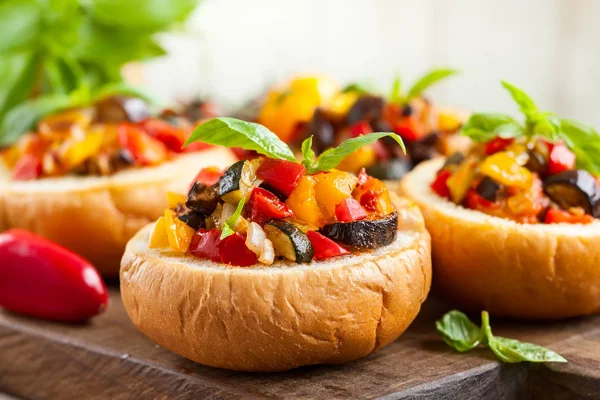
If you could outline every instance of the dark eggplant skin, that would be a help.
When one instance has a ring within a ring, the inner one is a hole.
[[[188,194],[188,197],[186,201],[186,207],[204,216],[211,214],[217,206],[219,199],[219,193],[218,184],[216,185],[208,186],[199,182],[195,182]]]
[[[498,199],[498,194],[502,186],[490,178],[486,176],[481,181],[477,186],[476,190],[479,195],[489,201],[494,202]]]
[[[346,123],[349,125],[353,125],[358,122],[363,121],[371,121],[377,119],[381,119],[386,101],[381,96],[363,95],[358,99],[350,109],[346,117]]]
[[[259,185],[259,187],[264,189],[270,192],[276,196],[280,201],[284,202],[287,200],[287,196],[271,186],[271,185],[268,184],[264,182]]]
[[[293,245],[297,263],[311,263],[314,254],[314,250],[312,246],[312,243],[306,234],[293,224],[289,222],[281,220],[271,219],[264,225],[270,225],[276,228],[288,237]]]
[[[375,178],[382,180],[396,180],[400,179],[410,171],[411,167],[411,162],[406,156],[401,158],[393,158],[379,162],[367,168],[366,169],[367,174]]]
[[[327,225],[322,228],[320,232],[330,239],[341,244],[353,247],[359,249],[376,249],[390,244],[394,242],[397,236],[398,220],[398,213],[394,212],[378,220],[363,220],[343,223],[339,222]]]
[[[229,167],[221,177],[219,181],[219,196],[222,196],[230,192],[240,189],[240,182],[242,170],[245,160],[242,160],[235,163]]]
[[[446,159],[446,160],[442,168],[445,168],[449,166],[457,166],[461,164],[464,160],[465,159],[465,155],[461,152],[456,152],[452,154]]]
[[[323,110],[318,107],[314,112],[312,120],[308,124],[306,137],[313,135],[313,144],[315,151],[319,154],[329,148],[334,146],[335,142],[335,129],[333,123],[328,120],[327,116]]]
[[[114,123],[124,121],[139,122],[151,116],[147,103],[143,100],[135,97],[121,96],[112,96],[100,100],[96,105],[96,119],[100,122],[110,122]]]
[[[596,218],[600,217],[600,188],[591,174],[584,170],[569,170],[549,177],[543,183],[543,189],[547,196],[559,206],[563,209],[568,209],[572,207],[582,207],[586,213],[591,215]]]
[[[438,132],[432,132],[423,138],[419,140],[413,141],[406,140],[405,144],[407,151],[407,153],[410,157],[414,166],[422,162],[433,158],[439,154],[437,151],[436,145],[439,139],[440,135]]]

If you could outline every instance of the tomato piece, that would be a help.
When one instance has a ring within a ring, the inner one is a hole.
[[[550,175],[554,175],[574,168],[576,161],[576,156],[568,147],[561,143],[553,144],[548,142],[549,153],[547,173]]]
[[[138,127],[126,123],[122,123],[117,127],[118,136],[120,145],[129,151],[138,162],[143,165],[156,165],[163,161],[167,158],[167,150],[163,143],[153,138]]]
[[[20,157],[13,169],[12,178],[16,180],[34,180],[40,177],[42,173],[42,163],[41,159],[31,154],[25,154]]]
[[[378,216],[387,215],[393,212],[395,208],[392,202],[386,185],[381,181],[368,175],[365,182],[356,186],[356,187],[352,193],[352,197],[360,202],[360,203],[368,212],[375,212]]]
[[[405,140],[410,141],[416,141],[420,139],[423,135],[422,128],[416,118],[406,117],[399,122],[394,125],[394,131]]]
[[[97,271],[90,263],[74,253],[48,240],[23,230],[14,229],[0,234],[0,296],[0,306],[17,313],[25,314],[41,318],[66,322],[81,322],[104,311],[108,305],[108,293],[105,285]]]
[[[261,164],[257,170],[256,173],[257,178],[261,179],[266,183],[286,196],[289,196],[296,187],[301,178],[305,175],[306,169],[302,164],[285,160],[279,160],[268,158],[266,158]]]
[[[593,222],[594,218],[588,214],[574,214],[567,211],[558,209],[551,208],[547,210],[544,220],[544,223],[548,224],[559,223],[586,224]]]
[[[452,172],[446,169],[443,169],[438,172],[435,180],[431,183],[430,188],[437,194],[441,197],[450,199],[451,195],[450,194],[449,188],[447,184],[448,179],[452,176]]]
[[[193,180],[190,186],[190,189],[197,181],[207,186],[211,186],[219,181],[220,177],[223,175],[224,171],[219,169],[215,167],[208,167],[201,169],[197,175]]]
[[[157,119],[147,119],[137,124],[145,131],[145,132],[162,143],[170,150],[178,153],[183,151],[182,147],[184,143],[184,132],[180,129],[163,120]]]
[[[269,219],[281,219],[294,216],[292,212],[286,204],[282,202],[272,193],[262,188],[256,187],[252,191],[246,209],[245,207],[248,218],[253,221],[263,226]]]
[[[498,152],[503,151],[514,142],[514,138],[507,138],[497,137],[486,143],[484,151],[488,155],[490,155]]]
[[[372,133],[374,131],[373,130],[370,124],[366,121],[360,121],[350,126],[349,129],[351,137],[357,137],[366,134]]]
[[[216,229],[208,230],[201,228],[195,233],[190,246],[190,253],[196,257],[208,259],[218,263],[228,264],[242,267],[252,265],[257,262],[256,254],[251,251],[245,244],[245,237],[237,232],[223,239],[220,239],[221,231]]]
[[[306,233],[311,243],[314,251],[313,258],[318,260],[323,259],[349,254],[350,252],[332,240],[319,233],[315,231],[309,231]]]
[[[201,258],[205,258],[217,262],[221,262],[220,253],[218,247],[220,240],[221,231],[215,229],[207,230],[203,228],[199,228],[194,235],[190,244],[189,251],[192,255]]]
[[[367,214],[361,205],[357,200],[350,198],[346,198],[340,203],[335,207],[335,213],[337,221],[345,222],[349,222],[361,220],[366,218]],[[375,201],[375,206],[371,208],[376,209],[377,202]]]
[[[483,209],[498,208],[498,203],[490,201],[484,198],[480,195],[473,189],[469,189],[465,195],[464,204],[466,208],[477,210]]]

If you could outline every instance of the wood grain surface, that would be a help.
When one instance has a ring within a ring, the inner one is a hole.
[[[35,320],[0,311],[0,392],[20,398],[43,399],[168,399],[301,398],[326,399],[350,398],[437,399],[594,399],[600,396],[600,316],[553,323],[529,323],[492,320],[495,334],[532,342],[549,347],[565,356],[570,363],[537,365],[524,364],[504,365],[497,362],[488,351],[483,349],[459,355],[445,345],[435,331],[433,322],[449,308],[437,300],[429,300],[417,320],[399,340],[367,358],[346,365],[307,367],[284,373],[252,374],[235,372],[202,366],[180,357],[154,344],[135,329],[124,311],[117,289],[113,288],[108,312],[86,324],[74,326]]]

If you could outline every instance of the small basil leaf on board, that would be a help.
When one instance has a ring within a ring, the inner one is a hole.
[[[223,239],[235,233],[232,228],[237,222],[243,210],[245,203],[245,198],[242,198],[239,202],[237,207],[234,213],[228,218],[224,224],[220,238]]]
[[[458,73],[458,71],[453,69],[442,68],[430,71],[423,76],[416,82],[412,86],[407,93],[405,101],[408,101],[422,94],[427,88],[440,81],[450,76]]]
[[[517,121],[509,115],[498,113],[476,113],[471,116],[461,129],[461,134],[469,137],[476,142],[486,142],[497,136],[507,138],[524,136],[525,132],[524,127]]]
[[[48,95],[39,97],[33,100],[27,101],[11,109],[5,116],[0,127],[0,146],[12,144],[23,133],[33,128],[36,123],[45,116],[65,109],[72,105],[72,99],[69,95]]]
[[[246,150],[252,150],[269,157],[296,162],[296,159],[291,149],[272,132],[262,125],[233,118],[223,118],[212,119],[197,126],[184,145],[184,147],[196,141],[229,147],[240,147]]]
[[[513,99],[518,105],[522,113],[529,119],[537,116],[539,112],[538,108],[532,99],[521,89],[505,81],[501,81],[503,87],[509,92]]]
[[[523,342],[516,340],[498,336],[494,336],[492,340],[489,343],[489,347],[500,360],[507,363],[530,362],[567,362],[566,359],[553,351],[543,347],[529,343]]]
[[[301,147],[303,158],[302,164],[309,170],[312,166],[314,162],[315,154],[313,150],[312,149],[312,140],[313,136],[310,136],[310,137],[304,140]]]
[[[319,155],[316,161],[308,169],[308,173],[310,174],[322,171],[327,171],[333,169],[343,161],[343,159],[361,147],[371,144],[379,139],[387,136],[391,137],[400,145],[404,152],[406,152],[404,144],[401,138],[395,133],[388,132],[386,133],[372,133],[345,140],[339,146],[327,150]]]
[[[480,343],[481,331],[465,314],[457,310],[452,310],[444,315],[440,320],[436,321],[436,330],[442,335],[445,342],[454,349],[459,352],[465,352],[473,349]]]

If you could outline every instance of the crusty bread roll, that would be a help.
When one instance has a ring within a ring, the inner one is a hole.
[[[138,230],[162,214],[167,206],[166,191],[185,193],[193,179],[202,167],[208,166],[227,167],[238,159],[229,149],[216,147],[205,151],[178,155],[174,160],[156,166],[122,171],[110,176],[66,177],[48,178],[31,181],[9,181],[7,171],[0,175],[0,231],[12,228],[22,228],[44,236],[78,253],[92,262],[102,275],[109,276],[118,276],[120,260],[127,242]]]
[[[148,237],[152,225],[141,230],[128,244],[121,266],[121,293],[124,305],[133,323],[146,335],[160,345],[182,356],[206,365],[242,371],[281,371],[305,365],[342,363],[363,357],[395,340],[413,321],[429,291],[431,279],[430,240],[418,208],[414,205],[408,205],[399,212],[399,231],[397,240],[392,244],[373,252],[345,256],[324,261],[301,264],[279,261],[271,266],[231,267],[196,258],[148,248]]]
[[[589,225],[557,224],[520,224],[507,219],[490,216],[477,211],[466,209],[436,195],[429,186],[443,163],[443,159],[436,159],[419,165],[402,180],[400,191],[420,206],[432,239],[432,254],[436,287],[456,301],[466,310],[480,311],[484,309],[497,316],[536,319],[563,318],[600,312],[600,222],[596,220]]]

